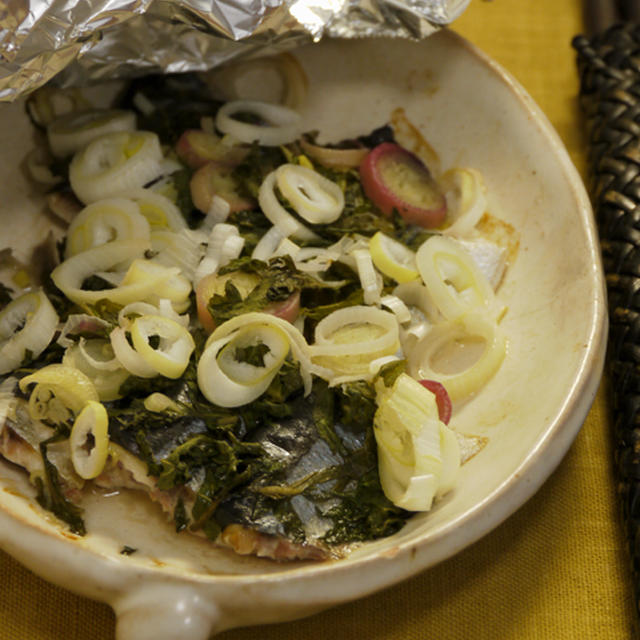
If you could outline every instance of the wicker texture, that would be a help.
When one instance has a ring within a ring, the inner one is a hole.
[[[573,44],[578,53],[578,65],[580,76],[580,103],[586,118],[589,137],[589,161],[592,177],[592,193],[600,234],[609,300],[610,328],[609,363],[614,392],[615,446],[618,486],[632,561],[636,608],[640,611],[640,190],[640,26],[617,25],[591,39],[581,36],[575,37]]]

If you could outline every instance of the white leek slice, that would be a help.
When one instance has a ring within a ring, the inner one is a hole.
[[[258,201],[263,212],[273,225],[277,227],[283,236],[287,237],[291,236],[299,240],[312,241],[318,240],[319,236],[293,217],[280,203],[275,192],[277,177],[277,170],[267,175],[259,188]]]
[[[255,247],[251,257],[258,260],[266,261],[273,256],[280,243],[285,238],[281,232],[276,226],[272,226],[259,240]]]
[[[132,200],[138,205],[140,213],[146,218],[152,230],[169,230],[178,232],[187,228],[187,223],[179,208],[168,198],[161,194],[146,188],[141,188],[128,191],[121,195]]]
[[[290,338],[279,326],[254,323],[221,338],[208,342],[198,364],[198,384],[204,396],[215,405],[226,407],[235,407],[244,405],[260,397],[267,389],[282,365],[290,349]],[[267,350],[263,356],[263,366],[258,366],[239,360],[237,350],[264,344]]]
[[[383,357],[395,354],[399,348],[398,323],[393,314],[373,307],[363,306],[354,306],[338,310],[323,318],[316,327],[314,344],[309,347],[314,363],[331,372],[328,377],[322,373],[318,374],[334,385],[352,380],[371,379],[373,375],[370,366],[371,362]]]
[[[98,399],[98,394],[91,380],[79,370],[62,364],[50,364],[21,379],[19,383],[20,390],[25,394],[30,384],[36,384],[29,397],[29,412],[32,419],[40,420],[44,419],[56,423],[62,423],[68,421],[72,415],[78,415],[87,402]]]
[[[85,479],[93,479],[102,473],[107,459],[109,446],[108,425],[108,415],[106,409],[99,401],[89,401],[75,419],[69,440],[71,460],[75,470],[79,476]]]
[[[121,327],[128,330],[133,320],[136,317],[147,315],[158,315],[172,320],[184,327],[189,327],[189,314],[180,315],[176,312],[173,307],[170,300],[163,298],[156,305],[146,302],[137,302],[131,303],[122,308],[118,315],[118,322]]]
[[[419,379],[430,379],[439,381],[444,385],[453,402],[470,397],[483,387],[496,373],[505,357],[507,349],[507,341],[494,321],[479,313],[470,313],[454,320],[441,323],[432,327],[430,331],[408,356],[410,374]]]
[[[158,306],[160,298],[170,300],[175,310],[180,313],[186,311],[190,304],[189,297],[191,290],[191,283],[181,274],[179,269],[175,267],[167,267],[152,260],[135,259],[130,265],[119,289],[138,286],[146,287],[150,283],[156,283],[152,290],[137,299],[147,301]]]
[[[383,285],[382,279],[376,271],[373,264],[371,253],[365,249],[358,249],[353,252],[359,277],[360,283],[364,293],[364,300],[365,304],[370,305],[379,304],[380,302]]]
[[[416,265],[416,256],[414,252],[398,241],[386,235],[381,232],[377,232],[371,239],[369,243],[369,248],[373,262],[377,269],[388,277],[392,278],[399,283],[409,282],[420,277]]]
[[[105,134],[120,131],[134,131],[136,127],[136,116],[134,112],[121,110],[86,110],[69,113],[58,118],[47,126],[47,138],[53,155],[57,157],[66,157],[81,149],[93,140]]]
[[[309,272],[315,272],[326,271],[334,262],[340,258],[341,253],[335,249],[316,247],[303,247],[296,253],[295,260],[296,268],[302,271]]]
[[[237,226],[225,223],[216,223],[212,229],[208,239],[208,243],[205,254],[195,271],[194,280],[196,284],[206,276],[217,271],[221,267],[226,265],[233,259],[237,258],[240,254],[244,245],[244,240],[240,235]]]
[[[115,355],[122,367],[131,374],[143,378],[152,378],[158,375],[156,368],[146,361],[130,344],[127,338],[125,330],[121,327],[115,327],[110,334],[110,341]]]
[[[186,230],[176,232],[166,229],[160,229],[151,231],[151,247],[154,254],[153,261],[167,267],[178,267],[182,275],[189,280],[193,280],[196,270],[203,256],[204,252],[202,245]]]
[[[255,326],[244,330],[240,330],[233,335],[233,340],[225,345],[219,353],[218,359],[220,366],[230,379],[238,383],[247,385],[262,381],[266,377],[271,375],[271,371],[276,370],[280,367],[289,351],[289,340],[288,335],[278,327],[270,326]],[[238,360],[234,349],[245,348],[257,345],[263,345],[268,349],[263,358],[264,366],[258,366]]]
[[[368,306],[356,305],[334,311],[319,322],[316,327],[315,334],[315,342],[310,348],[313,355],[342,356],[347,354],[354,355],[361,355],[385,350],[396,350],[398,342],[398,328],[397,321],[392,313]],[[335,333],[339,331],[352,330],[362,326],[379,327],[378,336],[373,340],[360,341],[350,344],[346,333],[339,338]]]
[[[276,171],[276,182],[281,194],[285,197],[296,212],[304,219],[313,224],[327,224],[333,222],[339,218],[344,208],[344,193],[338,185],[312,169],[303,166],[292,164],[283,164]]]
[[[133,321],[130,330],[134,348],[143,359],[161,375],[170,378],[175,379],[181,376],[188,365],[190,357],[195,347],[195,343],[188,329],[173,320],[162,316],[145,315]],[[151,338],[159,338],[158,347],[151,346]]]
[[[411,322],[412,318],[411,312],[401,298],[395,295],[387,295],[382,297],[380,301],[381,305],[387,308],[394,313],[399,323],[404,324]]]
[[[443,318],[434,303],[427,288],[422,284],[420,280],[414,280],[410,282],[400,284],[394,289],[392,293],[408,306],[418,309],[428,321],[435,323]]]
[[[219,109],[216,116],[216,128],[224,134],[229,134],[241,142],[249,144],[256,142],[263,146],[277,146],[293,142],[299,135],[299,129],[301,118],[298,113],[286,107],[253,100],[239,100],[228,102]],[[240,121],[233,117],[238,114],[251,114],[257,117],[266,124],[254,124]]]
[[[395,505],[411,511],[428,511],[438,493],[443,493],[454,484],[460,464],[460,453],[457,448],[457,438],[451,438],[439,418],[435,396],[418,382],[406,374],[400,374],[391,390],[378,389],[378,407],[374,419],[374,432],[378,448],[379,472],[381,484],[385,494]]]
[[[42,290],[26,293],[11,301],[0,313],[0,375],[8,373],[22,364],[29,350],[33,358],[40,355],[53,339],[59,319],[55,310],[45,293]]]
[[[143,299],[158,289],[165,278],[159,276],[156,278],[120,286],[115,288],[92,291],[82,289],[82,285],[85,280],[99,272],[111,270],[125,263],[130,263],[144,253],[148,246],[144,241],[132,241],[128,242],[110,242],[106,244],[78,254],[66,260],[56,267],[51,275],[54,284],[71,300],[80,305],[93,305],[101,299],[106,298],[117,304],[124,305],[137,300]]]
[[[74,218],[69,227],[66,238],[65,258],[68,258],[81,252],[112,241],[140,241],[148,244],[150,240],[150,227],[148,222],[141,214],[137,205],[129,199],[121,198],[108,198],[93,203],[87,206]]]
[[[202,225],[206,228],[212,228],[214,224],[226,221],[231,211],[231,206],[228,201],[216,194],[214,194],[211,200],[211,204],[205,220]]]
[[[205,345],[205,351],[214,343],[226,337],[240,329],[252,325],[274,327],[279,329],[289,336],[291,355],[300,365],[300,372],[305,388],[305,394],[310,393],[312,382],[311,373],[326,377],[328,372],[320,367],[314,366],[311,361],[310,348],[300,330],[290,323],[273,315],[259,312],[253,312],[237,316],[218,326],[209,337]]]
[[[63,357],[62,364],[79,370],[92,380],[101,402],[113,401],[121,397],[119,390],[121,386],[129,376],[129,372],[122,367],[116,357],[110,342],[104,339],[94,338],[86,339],[82,338],[79,342],[67,348]]]
[[[476,170],[468,168],[455,168],[446,172],[441,178],[441,185],[445,193],[447,204],[447,220],[448,226],[443,230],[444,234],[459,236],[468,235],[474,228],[485,211],[487,206],[486,195],[486,190],[481,173]]]
[[[145,398],[143,403],[145,408],[149,411],[159,413],[172,411],[170,412],[181,413],[181,408],[179,404],[164,394],[158,392],[154,392]]]
[[[140,131],[134,132],[118,132],[104,135],[94,140],[85,148],[74,155],[69,168],[69,178],[72,189],[78,198],[86,204],[105,198],[112,197],[143,186],[163,174],[164,168],[162,164],[163,156],[158,137],[155,133]]]
[[[51,187],[63,181],[63,177],[59,175],[54,175],[51,169],[52,158],[43,147],[37,147],[29,152],[25,158],[25,166],[31,178],[36,182],[48,187]]]
[[[452,320],[471,310],[485,311],[495,318],[501,311],[496,300],[492,287],[469,254],[455,240],[442,236],[433,236],[424,242],[417,252],[416,258],[419,271],[433,301],[440,312],[447,319]]]
[[[294,260],[301,248],[300,246],[293,242],[288,238],[283,238],[278,245],[278,246],[272,256],[275,257],[286,255],[290,256]]]

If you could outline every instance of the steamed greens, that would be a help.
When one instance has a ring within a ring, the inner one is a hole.
[[[195,75],[136,80],[116,105],[67,114],[46,124],[49,159],[33,175],[53,177],[49,202],[53,212],[70,218],[56,267],[44,284],[15,291],[3,286],[0,319],[0,453],[25,467],[35,482],[41,504],[82,535],[81,494],[84,485],[142,491],[168,514],[178,531],[189,530],[235,550],[278,559],[321,559],[346,553],[351,544],[394,534],[414,511],[429,511],[434,501],[455,487],[464,437],[448,425],[452,403],[477,393],[498,370],[507,349],[498,324],[505,311],[493,293],[506,267],[505,249],[481,237],[476,224],[487,203],[480,173],[454,167],[442,179],[397,142],[390,126],[336,145],[320,146],[314,133],[303,137],[297,110],[247,99],[223,103],[210,99]],[[441,365],[440,360],[466,341],[485,345],[472,363]],[[481,261],[473,254],[481,242]]]

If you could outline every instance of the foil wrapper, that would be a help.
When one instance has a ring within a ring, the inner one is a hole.
[[[0,0],[0,101],[12,101],[53,79],[58,86],[80,86],[100,80],[138,76],[147,73],[165,73],[207,70],[233,59],[271,54],[324,38],[389,37],[422,38],[453,21],[467,7],[469,0],[94,0]]]

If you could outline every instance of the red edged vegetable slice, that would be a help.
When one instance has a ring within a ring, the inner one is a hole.
[[[198,318],[207,333],[211,333],[216,327],[215,323],[208,309],[209,300],[216,294],[224,296],[226,283],[229,279],[238,290],[242,298],[246,298],[259,282],[258,277],[252,274],[241,272],[232,272],[224,275],[213,273],[202,278],[196,288],[196,298]],[[292,323],[296,320],[300,311],[300,291],[295,291],[287,299],[273,303],[265,307],[262,311]]]
[[[440,420],[446,425],[449,423],[452,412],[452,404],[448,393],[443,385],[437,381],[429,380],[419,380],[420,384],[430,391],[435,395]]]
[[[447,209],[445,197],[432,177],[429,171],[419,158],[395,143],[386,142],[377,146],[367,154],[360,165],[360,173],[362,185],[366,194],[383,213],[389,217],[395,208],[406,222],[426,228],[435,228],[444,221]]]
[[[232,176],[232,168],[213,161],[211,161],[200,167],[193,175],[190,182],[190,190],[194,206],[205,214],[210,210],[213,197],[217,195],[228,203],[231,212],[246,210],[255,208],[256,203],[251,199],[240,196],[237,191],[237,185]]]
[[[249,153],[249,149],[238,146],[226,146],[217,135],[200,130],[189,129],[184,131],[176,144],[176,154],[190,167],[196,169],[212,161],[231,167],[237,166]]]

